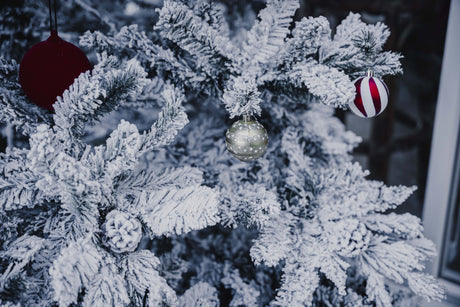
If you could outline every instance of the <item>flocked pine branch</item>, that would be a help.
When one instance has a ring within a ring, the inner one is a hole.
[[[315,146],[316,140],[310,138],[322,134],[313,127],[309,133],[297,132],[295,128],[283,137],[282,145],[292,164],[283,171],[287,175],[285,191],[290,191],[287,208],[290,214],[283,213],[283,218],[273,218],[262,231],[251,250],[251,255],[256,263],[262,262],[268,265],[275,265],[284,259],[283,282],[274,305],[312,305],[315,288],[319,285],[318,273],[323,273],[326,278],[333,282],[339,294],[344,296],[347,276],[347,268],[354,264],[356,260],[364,259],[368,262],[359,263],[359,272],[368,279],[368,297],[380,306],[391,306],[392,297],[385,289],[388,278],[398,283],[411,283],[413,274],[421,274],[425,260],[433,254],[432,248],[426,239],[419,239],[421,235],[419,220],[408,215],[397,217],[395,221],[411,220],[409,227],[391,225],[391,216],[376,214],[392,208],[402,203],[413,192],[414,188],[396,187],[387,187],[380,183],[365,180],[366,172],[362,171],[358,165],[342,162],[337,170],[334,166],[334,159],[329,160],[331,165],[314,160],[323,158],[326,152],[321,153],[322,149]],[[421,279],[420,283],[414,286],[413,292],[423,295],[428,299],[442,299],[442,290],[428,279]],[[306,291],[295,291],[307,281],[312,286]],[[306,127],[317,118],[313,117],[302,122]],[[303,157],[305,149],[310,156],[305,164]],[[344,130],[337,130],[335,138],[345,134]],[[352,146],[342,152],[345,154],[351,150]],[[378,249],[378,255],[374,255],[374,249]],[[347,193],[348,188],[354,193]],[[421,287],[426,292],[420,293]],[[305,113],[318,112],[314,110]],[[294,272],[290,265],[294,265]],[[327,143],[323,141],[317,144]]]
[[[328,156],[329,162],[338,161],[349,161],[351,152],[363,139],[351,131],[347,131],[340,121],[332,116],[333,109],[328,108],[316,103],[310,110],[296,117],[291,122],[283,139],[282,147],[292,146],[300,141],[303,146],[303,150],[308,152],[308,157]]]
[[[232,289],[234,291],[232,300],[229,305],[233,307],[240,306],[253,306],[257,305],[258,299],[260,293],[255,288],[248,284],[244,282],[237,269],[231,272],[226,269],[225,275],[222,279],[222,283],[228,288]]]
[[[293,84],[297,87],[304,87],[308,89],[309,93],[318,98],[323,104],[332,106],[345,108],[346,104],[354,99],[355,95],[355,89],[348,76],[341,71],[334,68],[311,61],[309,62],[302,62],[292,67],[292,70],[287,73],[288,83]]]
[[[210,188],[203,186],[191,186],[181,189],[169,188],[150,193],[142,193],[135,207],[140,209],[142,218],[153,234],[159,236],[163,235],[180,234],[186,233],[192,230],[199,229],[215,224],[219,221],[218,212],[218,202],[216,193]]]
[[[126,99],[141,92],[143,88],[148,82],[146,78],[146,73],[136,60],[131,60],[121,67],[117,67],[116,59],[112,57],[106,57],[102,56],[98,65],[90,72],[82,73],[69,88],[63,94],[54,105],[55,112],[54,119],[57,129],[61,131],[68,137],[81,136],[86,122],[94,120],[103,114],[115,109],[119,101]]]
[[[400,55],[392,52],[382,52],[382,47],[389,35],[388,29],[382,24],[368,25],[361,21],[359,14],[351,14],[337,27],[337,31],[332,39],[329,24],[323,17],[313,18],[305,18],[298,22],[292,32],[292,37],[287,39],[285,48],[279,53],[277,60],[272,63],[270,70],[261,77],[261,81],[268,83],[272,87],[282,87],[285,91],[289,91],[291,87],[307,91],[324,103],[338,107],[345,107],[347,103],[354,99],[354,88],[351,81],[356,78],[365,75],[368,69],[372,69],[377,76],[390,75],[401,73]]]
[[[130,211],[124,204],[133,200],[116,199],[116,195],[127,195],[123,189],[114,193],[120,186],[116,184],[115,178],[130,178],[144,153],[171,142],[176,134],[187,122],[187,117],[181,104],[185,98],[181,92],[169,85],[162,86],[161,99],[165,106],[151,129],[142,135],[134,125],[124,121],[112,132],[105,145],[94,147],[82,143],[79,139],[84,132],[84,122],[91,122],[116,107],[120,99],[126,99],[131,94],[141,93],[147,83],[146,74],[135,60],[120,64],[114,57],[103,57],[91,73],[82,74],[55,104],[54,127],[51,123],[38,125],[31,134],[29,150],[16,150],[2,157],[5,166],[3,191],[11,195],[9,204],[5,204],[5,209],[16,210],[25,206],[35,206],[47,201],[56,203],[47,223],[34,222],[55,244],[45,244],[43,255],[55,257],[48,260],[41,260],[36,272],[46,278],[46,271],[50,268],[51,283],[54,290],[54,299],[61,305],[76,303],[79,293],[84,289],[88,289],[82,305],[126,305],[131,301],[127,289],[131,288],[118,273],[117,261],[99,246],[102,242],[93,237],[100,227],[106,228],[107,221],[102,227],[99,223],[99,210],[116,207]],[[152,190],[161,191],[173,186],[177,188],[177,193],[167,193],[196,215],[191,217],[169,206],[174,205],[164,200],[151,198],[148,204],[151,208],[164,206],[163,210],[173,210],[176,220],[166,220],[162,218],[162,211],[157,211],[158,216],[147,210],[153,222],[157,219],[171,223],[161,225],[168,234],[182,233],[205,227],[218,221],[217,198],[212,189],[198,186],[202,183],[202,173],[193,169],[164,170],[163,176],[158,178],[147,176],[142,184]],[[157,273],[157,282],[163,283],[164,291],[154,288],[144,289],[150,292],[149,301],[153,306],[163,300],[166,292],[173,300],[173,293]],[[23,272],[30,259],[3,271],[2,276],[6,282],[13,277],[25,278]],[[118,215],[123,218],[127,226],[140,224],[134,217],[125,212],[113,210],[106,217],[111,218]],[[137,198],[133,203],[138,203],[145,189],[133,183],[129,196]],[[30,282],[30,294],[38,296],[38,283]],[[133,270],[149,259],[139,263],[134,261]],[[150,284],[155,276],[149,271]],[[129,242],[127,246],[130,250],[136,246]],[[118,253],[120,247],[109,244]],[[111,291],[115,288],[120,289],[116,293]],[[78,280],[72,280],[76,276],[81,276]],[[180,176],[181,182],[174,182]],[[146,293],[140,293],[142,300]],[[43,300],[50,300],[46,294]],[[131,272],[137,276],[141,272]],[[133,301],[135,294],[131,292]]]
[[[244,47],[244,54],[246,61],[250,62],[254,61],[264,63],[277,54],[284,43],[284,40],[289,33],[289,28],[292,21],[292,18],[300,3],[296,0],[280,1],[276,0],[267,1],[267,7],[263,9],[259,12],[259,18],[251,29],[248,34],[248,39],[247,43]]]
[[[331,38],[331,30],[329,22],[325,17],[321,16],[319,17],[305,17],[300,21],[298,21],[292,31],[292,37],[287,39],[286,42],[287,46],[282,51],[278,59],[278,64],[289,67],[296,63],[303,62],[306,58],[315,56],[321,46],[328,43]]]
[[[141,305],[146,295],[147,297],[148,306],[154,306],[163,304],[174,305],[177,303],[176,293],[171,289],[164,278],[160,276],[158,271],[159,259],[152,253],[148,251],[141,251],[127,256],[124,268],[126,278],[129,285],[128,289],[131,295],[135,297],[135,301],[137,305]]]
[[[423,228],[420,219],[417,217],[408,213],[402,214],[391,213],[387,214],[371,215],[366,217],[364,221],[366,225],[366,227],[375,232],[386,236],[393,237],[396,239],[414,239],[419,238],[423,236]]]
[[[240,54],[240,51],[231,44],[230,40],[221,33],[206,23],[205,23],[190,9],[185,5],[177,1],[168,0],[164,2],[163,7],[158,10],[160,16],[158,21],[154,28],[165,38],[173,42],[184,51],[190,55],[194,65],[194,70],[204,72],[200,80],[191,80],[208,95],[213,95],[222,91],[222,84],[228,77],[229,69]],[[236,65],[231,70],[237,70]],[[201,81],[197,85],[196,81]]]
[[[0,291],[3,291],[10,281],[18,277],[22,274],[25,267],[32,261],[39,250],[43,248],[45,240],[42,238],[35,236],[24,235],[9,244],[8,250],[0,252],[0,257],[8,260],[8,265],[6,269],[0,277]]]
[[[255,80],[242,77],[238,77],[233,79],[228,83],[231,83],[227,91],[224,92],[222,99],[229,114],[230,118],[234,118],[235,116],[250,115],[261,115],[261,110],[260,104],[262,100],[260,99],[261,94],[258,89]]]
[[[178,306],[182,307],[191,306],[213,306],[219,304],[219,300],[217,290],[213,287],[207,283],[203,282],[199,282],[193,286],[188,289],[180,298],[179,296],[179,302]]]
[[[263,263],[270,266],[275,266],[289,254],[292,243],[292,234],[296,234],[290,230],[294,229],[297,222],[296,217],[283,211],[278,215],[273,217],[263,230],[251,248],[251,256],[256,265]]]
[[[57,150],[63,143],[58,134],[46,125],[41,125],[31,137],[30,142],[31,148],[27,156],[28,162],[28,166],[37,178],[35,187],[41,190],[48,198],[56,200],[60,202],[60,207],[68,214],[70,219],[66,226],[69,230],[70,237],[76,239],[81,237],[94,230],[97,225],[98,215],[97,206],[102,201],[101,185],[97,180],[91,176],[92,171],[84,162],[73,157],[63,152]]]
[[[225,6],[220,3],[216,2],[197,1],[194,5],[194,10],[195,14],[212,27],[220,33],[225,36],[229,36],[229,27],[227,23],[225,14],[226,10]]]
[[[311,305],[311,301],[313,300],[313,294],[319,283],[319,278],[318,273],[314,270],[310,270],[308,266],[303,266],[300,264],[296,263],[296,260],[287,260],[283,270],[282,284],[278,292],[277,296],[272,304],[275,306],[305,306]],[[309,259],[306,259],[306,262],[313,262]]]
[[[224,186],[221,191],[221,223],[226,226],[231,226],[236,227],[239,225],[243,225],[250,228],[263,228],[270,222],[270,218],[279,214],[280,206],[275,193],[266,189],[262,184],[251,184],[246,182],[234,189],[230,186]]]
[[[429,301],[434,300],[438,301],[444,298],[443,290],[439,285],[435,283],[432,277],[421,272],[424,268],[424,261],[435,254],[433,243],[425,239],[417,239],[397,242],[387,241],[385,237],[377,238],[370,247],[360,258],[360,270],[367,276],[377,284],[385,284],[385,278],[392,279],[400,285],[407,281],[409,286],[414,293],[423,297]],[[389,295],[385,290],[377,288],[370,283],[366,290],[369,297],[374,297],[378,306],[390,306],[389,299]]]
[[[41,123],[51,123],[51,114],[45,110],[31,103],[25,95],[18,82],[17,78],[19,66],[14,60],[8,61],[2,57],[0,57],[0,120],[1,122],[10,124],[25,135],[29,134]]]
[[[122,120],[116,129],[112,132],[107,140],[104,153],[105,167],[105,175],[112,180],[116,177],[130,172],[135,168],[138,162],[139,152],[140,146],[141,148],[142,137],[135,125]]]
[[[200,184],[203,182],[202,173],[198,168],[194,168],[187,166],[180,168],[166,168],[161,170],[151,169],[144,169],[134,172],[128,176],[119,179],[116,189],[118,193],[130,193],[146,191],[152,191],[169,187],[184,188],[191,184]]]
[[[169,144],[174,138],[178,131],[184,127],[189,122],[182,103],[185,98],[183,94],[178,90],[171,87],[166,87],[162,94],[165,104],[160,113],[157,120],[149,131],[143,135],[142,143],[140,149],[141,153],[147,151]]]
[[[390,33],[387,27],[381,23],[374,25],[368,25],[361,21],[359,14],[350,13],[346,19],[339,25],[331,44],[325,45],[321,48],[319,58],[320,63],[337,68],[348,74],[353,78],[363,76],[368,69],[372,69],[377,76],[401,74],[402,72],[400,60],[402,56],[400,54],[392,52],[382,52],[383,45],[388,38]]]
[[[51,279],[51,285],[54,289],[56,301],[63,306],[69,305],[73,303],[77,303],[78,294],[84,287],[88,287],[91,282],[101,268],[103,261],[103,257],[91,240],[91,237],[86,237],[70,243],[68,247],[64,248],[61,252],[60,256],[55,260],[50,271]]]
[[[384,228],[373,226],[367,227],[367,217],[397,205],[404,201],[413,190],[400,187],[389,188],[371,181],[368,186],[363,186],[365,173],[359,170],[356,165],[344,164],[344,171],[327,168],[318,168],[314,176],[299,178],[305,173],[297,172],[299,181],[310,187],[316,187],[320,190],[314,188],[304,204],[310,206],[310,215],[300,215],[303,227],[296,229],[295,222],[287,225],[281,222],[284,219],[273,219],[269,227],[264,228],[259,239],[251,250],[251,254],[255,261],[273,265],[283,259],[296,260],[298,271],[287,271],[287,263],[284,268],[285,280],[296,278],[288,282],[292,285],[308,277],[298,275],[324,273],[327,279],[331,280],[341,295],[345,295],[347,269],[356,259],[363,259],[360,265],[363,275],[370,279],[368,286],[368,296],[380,306],[390,306],[391,296],[384,288],[386,278],[391,279],[398,283],[408,282],[414,273],[419,274],[424,268],[423,263],[433,252],[429,246],[415,239],[415,246],[411,236],[401,237],[395,242],[390,238],[380,236]],[[277,300],[284,303],[311,305],[316,284],[309,292],[304,292],[304,296],[291,292],[292,287],[286,288],[281,287]],[[423,287],[428,298],[440,298],[442,291],[427,280]],[[293,209],[294,215],[305,211]],[[283,245],[271,242],[272,238],[277,242],[284,241]],[[349,189],[353,190],[353,196],[345,191]],[[291,237],[293,233],[297,233],[288,241],[284,238]],[[329,190],[327,186],[334,186],[334,190]],[[273,229],[286,229],[280,232]],[[301,204],[293,202],[293,206]],[[354,184],[360,184],[359,188]],[[324,175],[319,175],[324,171]]]
[[[92,278],[92,279],[87,285],[87,292],[83,301],[83,306],[88,307],[95,306],[93,307],[114,306],[125,306],[129,304],[130,300],[125,284],[124,278],[118,273],[118,269],[112,262],[101,267],[100,272]]]
[[[136,98],[121,102],[120,105],[121,107],[137,109],[152,109],[159,108],[163,105],[163,101],[162,94],[166,87],[170,86],[170,82],[165,82],[165,80],[160,77],[153,77],[150,81],[144,88],[142,92]]]
[[[202,86],[202,82],[206,77],[203,72],[194,70],[187,61],[177,55],[171,50],[154,43],[145,33],[139,30],[137,25],[123,26],[119,32],[112,37],[105,35],[98,31],[92,32],[86,32],[80,39],[80,45],[98,50],[98,51],[116,55],[121,58],[126,57],[126,54],[130,54],[148,65],[147,70],[155,68],[160,76],[164,74],[170,75],[173,82],[178,85],[196,88]]]
[[[104,34],[98,31],[91,32],[89,31],[85,32],[80,38],[80,45],[98,50],[100,52],[105,52],[110,53],[124,51],[130,53],[134,53],[139,58],[153,66],[157,61],[161,59],[161,55],[165,53],[171,53],[170,58],[176,60],[170,50],[162,48],[162,47],[156,44],[147,36],[145,32],[138,29],[138,25],[123,26],[119,32],[112,37],[104,35]],[[172,65],[174,61],[167,61]]]
[[[208,74],[213,75],[224,67],[229,60],[235,59],[238,54],[237,50],[234,48],[227,38],[207,24],[202,22],[200,18],[193,13],[187,6],[179,2],[171,1],[165,1],[163,7],[159,10],[160,18],[155,27],[166,38],[174,42],[193,56],[194,56],[199,68],[203,69]]]
[[[2,176],[0,179],[0,184],[1,206],[2,210],[12,210],[19,209],[23,207],[29,207],[31,208],[43,201],[44,195],[35,185],[39,179],[28,167],[25,160],[25,156],[27,155],[27,151],[13,148],[5,153],[0,155],[0,168]]]

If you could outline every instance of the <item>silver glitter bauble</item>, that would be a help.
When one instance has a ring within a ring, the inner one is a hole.
[[[228,151],[237,159],[247,162],[256,160],[266,152],[268,145],[268,135],[266,130],[260,123],[249,116],[245,115],[242,120],[235,122],[227,131],[225,140]]]

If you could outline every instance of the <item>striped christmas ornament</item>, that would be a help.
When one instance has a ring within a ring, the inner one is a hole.
[[[388,89],[384,82],[378,78],[374,77],[372,72],[368,72],[368,76],[359,78],[353,82],[356,89],[356,95],[354,101],[348,103],[349,109],[358,116],[366,118],[373,117],[381,114],[388,104],[388,98],[389,94]]]

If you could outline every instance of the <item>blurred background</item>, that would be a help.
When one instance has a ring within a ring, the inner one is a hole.
[[[348,129],[363,137],[364,141],[354,152],[355,159],[366,169],[370,170],[372,179],[380,180],[389,185],[418,185],[418,190],[404,205],[398,208],[398,212],[409,212],[421,218],[424,211],[425,196],[435,115],[451,1],[445,0],[301,0],[301,6],[296,15],[296,21],[305,16],[324,16],[328,18],[333,29],[350,11],[361,14],[366,23],[384,22],[391,29],[391,35],[386,45],[386,49],[399,52],[405,57],[402,61],[405,74],[385,79],[390,92],[389,106],[384,113],[374,119],[363,119],[345,111],[337,111],[337,115],[346,125]],[[118,0],[108,1],[86,0],[58,1],[58,21],[62,39],[78,43],[78,36],[88,30],[105,32],[118,29],[123,25],[135,23],[149,31],[157,19],[153,8],[162,6],[162,0],[138,0],[134,1]],[[20,61],[24,53],[34,44],[46,39],[49,33],[48,0],[2,0],[0,6],[2,19],[0,23],[0,54]],[[443,223],[429,230],[440,234],[438,239],[432,237],[441,253],[440,260],[435,263],[434,273],[460,286],[460,236],[458,198],[456,192],[458,188],[457,172],[447,179],[446,203],[441,212]],[[4,151],[7,144],[8,129],[4,129],[3,135],[0,139],[0,151]],[[258,0],[251,4],[256,11],[265,6],[264,1]],[[222,0],[230,5],[238,0]],[[460,287],[451,291],[460,295]],[[453,90],[458,89],[460,84],[453,84]],[[459,301],[451,300],[452,304],[460,305]]]

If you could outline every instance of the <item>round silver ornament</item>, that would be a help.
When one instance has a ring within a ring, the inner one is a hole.
[[[235,122],[227,131],[225,140],[228,151],[237,159],[247,162],[256,160],[266,152],[268,145],[268,135],[266,129],[257,121],[248,115],[244,115],[242,120]]]

